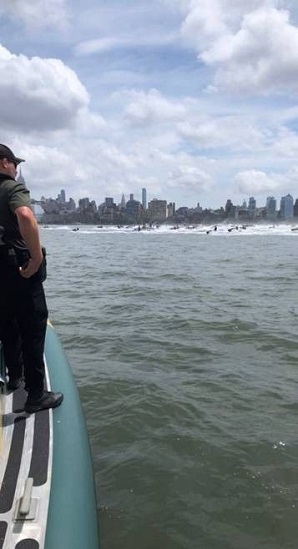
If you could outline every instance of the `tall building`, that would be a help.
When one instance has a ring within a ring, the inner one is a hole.
[[[24,178],[22,174],[21,167],[20,165],[20,170],[19,174],[17,178],[17,182],[22,183],[25,187],[26,185],[26,183]]]
[[[249,218],[250,218],[254,219],[256,216],[256,199],[254,197],[250,197],[249,200],[248,208]]]
[[[79,211],[83,211],[88,209],[90,205],[90,199],[87,197],[79,199],[78,205]]]
[[[175,204],[176,203],[172,202],[167,205],[167,217],[173,217],[175,214]]]
[[[120,204],[120,208],[122,209],[125,209],[126,205],[125,195],[123,193],[122,196]]]
[[[142,206],[145,211],[147,208],[147,193],[146,188],[142,188]]]
[[[277,203],[275,197],[271,196],[268,196],[266,202],[266,215],[267,219],[275,219],[277,216],[276,205]]]
[[[140,202],[136,200],[133,199],[133,194],[130,194],[130,198],[127,202],[125,211],[127,216],[139,221],[141,217],[142,213],[142,207]]]
[[[117,208],[112,197],[105,197],[105,201],[99,206],[98,210],[101,221],[103,221],[109,223],[113,223],[115,216],[116,210]]]
[[[288,219],[294,216],[294,204],[293,197],[289,194],[287,194],[287,195],[281,198],[280,205],[280,217],[284,219]]]
[[[113,208],[114,200],[112,197],[106,197],[105,200],[105,206],[109,208],[109,207]]]
[[[70,212],[74,212],[76,209],[76,204],[73,198],[70,198],[68,202],[68,209]]]
[[[225,207],[225,212],[227,216],[231,216],[233,209],[233,204],[231,200],[232,199],[227,199]]]
[[[162,200],[154,199],[148,203],[148,212],[151,220],[159,220],[166,219],[167,215],[167,200]]]

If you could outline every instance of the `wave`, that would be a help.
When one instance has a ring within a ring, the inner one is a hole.
[[[154,234],[193,234],[212,237],[217,236],[262,235],[298,236],[298,225],[295,223],[278,223],[273,225],[265,224],[234,224],[221,223],[209,225],[154,225],[150,227],[149,225],[119,226],[105,225],[107,226],[81,225],[77,226],[69,225],[53,225],[41,226],[42,230],[58,231],[60,230],[67,231],[71,231],[75,234],[95,234],[102,233],[106,234],[117,233],[131,233],[151,235]]]

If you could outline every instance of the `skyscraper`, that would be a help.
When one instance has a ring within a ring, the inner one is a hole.
[[[255,218],[256,216],[256,201],[254,197],[250,197],[249,199],[248,210],[250,219],[251,218]]]
[[[142,206],[145,211],[147,208],[147,193],[146,188],[142,188]]]
[[[268,219],[275,219],[277,215],[276,208],[276,200],[274,196],[268,196],[266,202],[266,215]]]
[[[148,210],[150,217],[151,220],[161,220],[166,219],[167,215],[167,200],[162,200],[154,199],[148,203]]]
[[[284,219],[288,219],[292,217],[293,217],[294,211],[294,204],[293,197],[289,194],[287,194],[287,195],[281,198],[280,207],[280,217]]]
[[[121,209],[125,209],[126,205],[125,195],[123,193],[122,195],[121,201],[120,205]]]
[[[21,183],[26,186],[26,183],[24,178],[22,174],[21,167],[20,165],[20,169],[19,174],[17,178],[17,180],[20,184]]]

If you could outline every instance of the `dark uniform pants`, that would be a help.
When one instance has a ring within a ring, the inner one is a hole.
[[[37,394],[43,390],[45,369],[43,356],[48,313],[43,286],[38,273],[27,280],[20,275],[18,267],[0,264],[0,335],[4,346],[6,363],[10,366],[14,365],[19,371],[20,353],[22,354],[26,386],[31,394]],[[10,371],[12,378],[15,374]],[[19,376],[17,371],[15,376]]]

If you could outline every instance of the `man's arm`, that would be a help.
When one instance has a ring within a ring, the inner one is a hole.
[[[15,211],[21,235],[25,242],[30,254],[31,258],[26,266],[20,268],[20,274],[25,278],[29,278],[36,273],[40,266],[43,258],[39,235],[39,228],[35,216],[29,207],[25,206],[22,206],[15,209]]]

